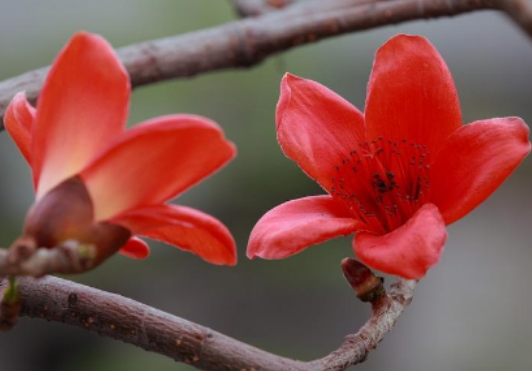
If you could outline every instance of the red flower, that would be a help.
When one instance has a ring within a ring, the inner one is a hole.
[[[445,226],[463,217],[487,198],[510,174],[531,150],[526,123],[516,117],[482,120],[463,126],[457,93],[448,68],[434,47],[423,37],[400,35],[391,39],[377,52],[369,84],[365,115],[342,98],[318,83],[287,74],[283,79],[276,117],[278,140],[285,154],[299,165],[305,173],[318,182],[330,194],[293,200],[276,207],[263,216],[251,233],[247,254],[249,258],[281,259],[297,253],[309,246],[339,236],[355,233],[354,250],[362,262],[381,271],[411,279],[419,279],[439,260],[447,235]]]
[[[44,84],[36,110],[29,105],[23,93],[19,93],[10,104],[5,119],[5,126],[32,168],[37,200],[26,218],[25,233],[35,238],[40,247],[51,248],[68,239],[97,245],[97,263],[119,250],[124,255],[135,258],[146,258],[150,250],[144,241],[132,236],[138,235],[162,241],[189,251],[212,263],[234,265],[236,261],[235,243],[229,231],[216,219],[199,211],[185,207],[165,203],[218,170],[235,156],[235,146],[225,139],[222,130],[213,122],[205,118],[189,115],[174,115],[156,118],[125,131],[125,125],[128,112],[130,91],[129,79],[126,71],[108,43],[102,37],[81,32],[73,37],[54,62]]]

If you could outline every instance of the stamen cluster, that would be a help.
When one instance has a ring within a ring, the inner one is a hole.
[[[429,164],[430,154],[425,145],[420,145],[406,139],[399,141],[393,141],[380,137],[375,140],[359,142],[341,162],[335,166],[335,175],[332,179],[331,195],[345,203],[358,219],[366,223],[371,230],[384,233],[394,230],[402,225],[424,204],[428,201],[430,189]]]

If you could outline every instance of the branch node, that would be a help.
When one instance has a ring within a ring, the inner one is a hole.
[[[43,277],[44,275],[56,273],[68,274],[81,273],[89,270],[93,268],[95,264],[95,260],[97,251],[95,245],[83,244],[73,240],[67,240],[60,245],[51,249],[42,248],[38,248],[34,240],[30,237],[21,237],[13,244],[9,250],[0,249],[0,276],[4,275],[15,276],[31,276],[37,278]]]
[[[8,251],[8,255],[7,259],[10,265],[18,265],[25,261],[36,252],[37,248],[37,244],[34,238],[30,236],[23,236],[16,239],[10,247]]]

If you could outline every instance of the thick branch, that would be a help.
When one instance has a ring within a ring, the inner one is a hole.
[[[372,316],[357,334],[347,336],[340,348],[324,358],[309,363],[289,359],[266,352],[189,321],[179,318],[124,297],[53,277],[47,277],[40,280],[25,278],[20,280],[20,294],[22,302],[21,316],[40,318],[72,325],[137,346],[149,351],[164,355],[180,362],[188,363],[199,369],[215,371],[220,370],[317,371],[339,371],[363,361],[391,329],[402,312],[411,301],[414,285],[413,281],[400,281],[392,286],[389,294],[374,302]],[[6,284],[5,280],[0,286],[0,292]]]
[[[137,44],[118,49],[118,53],[130,74],[133,87],[168,79],[190,77],[205,72],[231,68],[248,67],[259,63],[269,56],[297,46],[333,36],[411,20],[450,16],[477,10],[501,8],[504,0],[331,0],[324,1],[317,0],[297,3],[284,9],[257,17],[232,22],[225,25],[186,34]],[[42,68],[5,81],[0,83],[0,117],[3,117],[9,101],[17,92],[25,91],[30,101],[35,102],[49,68]],[[512,8],[504,7],[503,9],[510,12]]]

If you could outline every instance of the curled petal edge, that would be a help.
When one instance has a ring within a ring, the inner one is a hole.
[[[442,254],[447,237],[447,233],[444,220],[437,207],[432,204],[425,204],[402,226],[385,235],[377,235],[367,232],[358,233],[354,239],[354,252],[362,262],[370,267],[388,274],[399,276],[408,279],[421,279],[431,267],[437,264]]]

